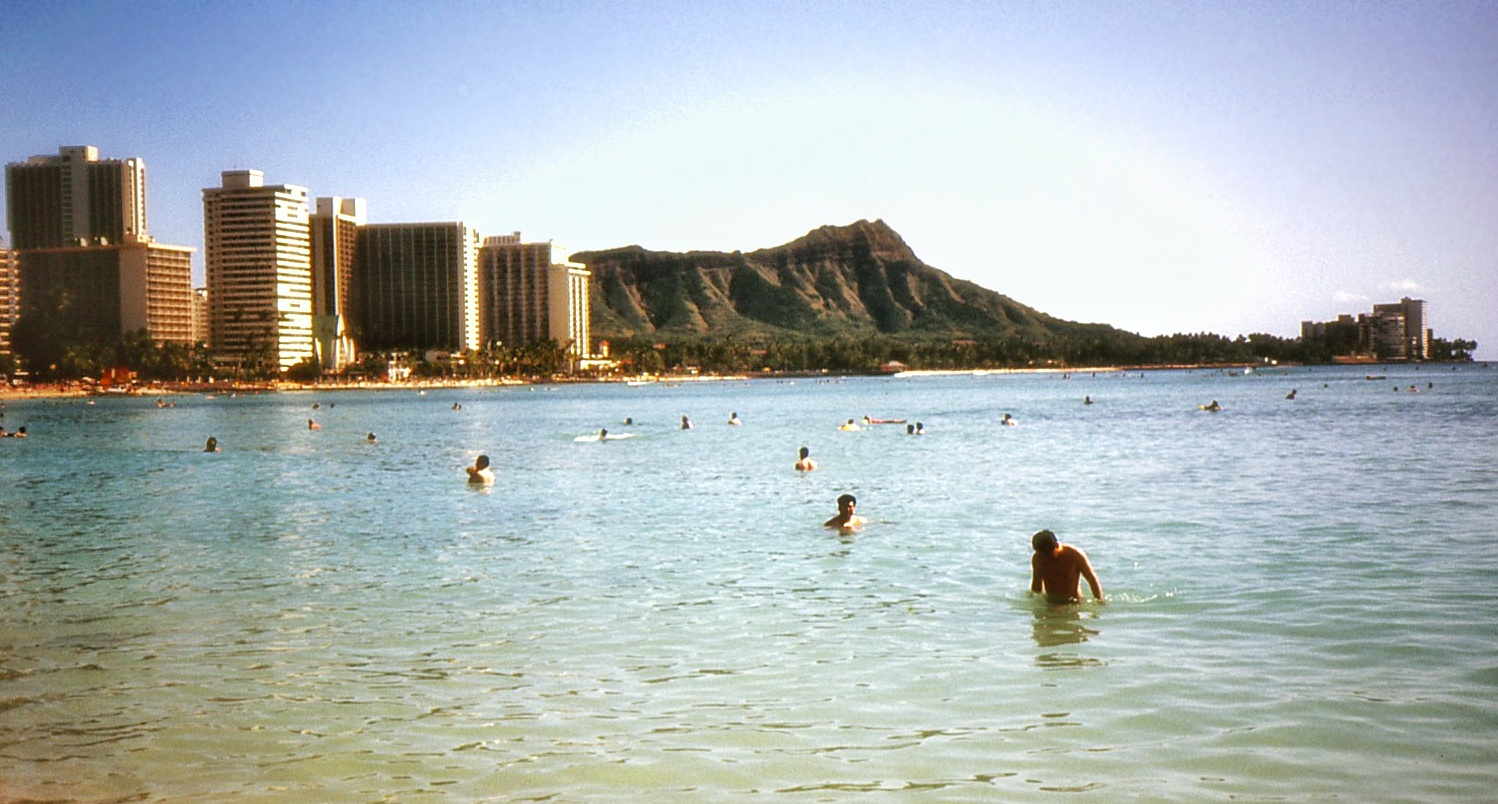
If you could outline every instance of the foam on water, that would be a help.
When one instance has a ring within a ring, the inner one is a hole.
[[[589,800],[852,798],[898,792],[942,801],[1089,798],[1483,799],[1498,768],[1492,526],[1498,503],[1498,370],[1387,368],[1387,382],[1362,381],[1363,370],[1314,369],[1248,377],[1202,372],[815,381],[196,398],[159,410],[148,399],[11,403],[4,421],[34,434],[0,448],[0,798],[343,800],[420,797]],[[1029,534],[1043,526],[1088,549],[1111,599],[1054,609],[1027,596]],[[819,527],[840,492],[856,493],[868,527],[843,537]],[[923,421],[924,437],[889,424],[840,433],[837,423],[866,415]],[[469,488],[461,468],[489,453],[499,479],[492,489]],[[572,440],[628,417],[636,437],[605,445]],[[791,471],[800,445],[821,463],[816,473]],[[1226,410],[1212,415],[1195,406],[1215,397]],[[321,431],[304,427],[313,401]],[[199,452],[210,434],[225,451]]]

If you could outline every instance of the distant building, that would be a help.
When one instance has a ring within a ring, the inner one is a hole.
[[[1361,313],[1354,319],[1350,314],[1342,314],[1334,321],[1324,322],[1302,321],[1301,326],[1302,340],[1323,342],[1333,354],[1363,359],[1400,360],[1422,360],[1430,358],[1433,332],[1427,325],[1426,301],[1404,297],[1398,303],[1374,304],[1371,313]]]
[[[362,350],[476,350],[482,347],[483,328],[480,310],[480,281],[477,264],[479,233],[461,222],[367,224],[358,229],[355,268],[352,279],[356,326]]]
[[[318,359],[324,371],[339,371],[357,359],[357,335],[352,319],[354,308],[352,285],[357,262],[358,230],[367,222],[366,201],[360,198],[319,197],[310,220],[313,274],[314,340]]]
[[[551,339],[563,347],[573,363],[589,356],[590,321],[589,282],[592,274],[584,265],[557,258],[563,251],[550,242],[523,243],[519,231],[512,234],[485,238],[480,254],[480,269],[483,279],[488,338],[512,345],[522,345]]]
[[[11,354],[11,330],[20,313],[20,273],[18,252],[0,246],[0,354]]]
[[[1386,354],[1397,359],[1427,359],[1430,355],[1430,332],[1426,326],[1426,301],[1403,297],[1398,303],[1375,304],[1370,319],[1370,337],[1375,337],[1376,352],[1382,355]]]
[[[266,185],[260,170],[223,171],[221,187],[203,189],[205,256],[210,312],[210,346],[218,362],[227,367],[266,362],[262,367],[283,370],[314,357],[311,254],[307,188],[296,185]]]
[[[206,344],[210,338],[210,316],[207,287],[193,288],[192,295],[192,319],[193,323],[192,336],[193,344]]]
[[[191,260],[193,248],[148,242],[131,242],[117,245],[35,249],[20,252],[20,293],[22,314],[63,315],[66,331],[79,338],[107,338],[143,329],[154,342],[192,344]]]
[[[26,161],[6,165],[7,221],[15,250],[116,244],[147,238],[144,161],[138,158],[101,160],[96,146],[62,146],[57,156],[34,156]]]
[[[145,166],[140,158],[101,160],[96,146],[60,147],[58,156],[38,156],[6,166],[7,221],[14,239],[14,252],[6,259],[9,281],[0,276],[0,305],[0,320],[13,320],[28,313],[52,318],[59,334],[78,338],[110,338],[143,329],[154,342],[191,343],[191,314],[190,281],[192,248],[155,243],[147,228]],[[9,348],[10,325],[2,322],[4,347]]]

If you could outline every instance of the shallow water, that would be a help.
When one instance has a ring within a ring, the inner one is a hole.
[[[1498,558],[1492,549],[1498,499],[1498,369],[1378,367],[1387,380],[1367,381],[1364,368],[1279,370],[1246,376],[1203,371],[850,380],[181,398],[168,410],[139,399],[10,403],[1,422],[33,436],[0,444],[0,797],[58,800],[834,800],[897,797],[932,801],[1086,799],[1475,800],[1489,798],[1498,767]],[[1111,602],[1051,608],[1027,596],[1029,534],[1046,526],[1090,553]],[[821,529],[839,493],[856,493],[869,526],[849,538]],[[866,414],[923,421],[928,435],[911,437],[897,424],[839,433],[836,423]],[[492,490],[468,487],[461,468],[483,451],[500,477]],[[790,469],[802,444],[822,466],[805,476]],[[600,427],[637,437],[602,443],[573,440]],[[199,451],[212,434],[224,451]]]

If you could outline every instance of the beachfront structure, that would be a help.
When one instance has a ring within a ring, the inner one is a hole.
[[[205,256],[210,312],[210,348],[220,366],[284,371],[313,356],[311,253],[307,188],[296,185],[266,185],[260,170],[222,171],[220,187],[203,189]]]
[[[480,270],[484,280],[487,336],[491,340],[517,346],[551,339],[564,348],[573,363],[589,355],[589,282],[591,274],[584,265],[557,258],[563,251],[550,242],[523,242],[519,231],[509,235],[487,237],[480,252]]]
[[[1337,354],[1353,355],[1368,359],[1397,360],[1422,360],[1430,358],[1433,332],[1429,327],[1425,301],[1403,296],[1399,302],[1374,305],[1371,313],[1361,313],[1354,319],[1350,314],[1342,314],[1334,321],[1323,322],[1303,321],[1301,325],[1301,339],[1323,341]]]
[[[356,259],[352,280],[355,314],[354,326],[362,350],[386,351],[407,350],[478,350],[482,347],[483,327],[480,312],[481,287],[477,260],[479,233],[462,222],[366,224],[358,229]]]
[[[359,228],[367,223],[367,206],[364,198],[319,197],[310,219],[312,256],[314,315],[313,320],[314,344],[319,362],[324,372],[342,370],[357,358],[357,341],[351,320],[353,308],[352,282],[356,264]]]
[[[11,330],[19,314],[20,273],[18,252],[0,245],[0,354],[11,354]]]
[[[1375,304],[1367,322],[1369,329],[1369,341],[1374,345],[1374,353],[1394,359],[1427,359],[1430,355],[1431,332],[1426,326],[1426,301],[1404,297],[1397,303]]]
[[[144,161],[138,158],[101,160],[96,146],[64,146],[56,156],[42,155],[6,165],[7,223],[15,250],[118,244],[147,238]]]
[[[172,342],[190,346],[192,342],[191,260],[194,248],[149,242],[34,249],[19,252],[21,313],[49,317],[67,333],[79,339],[112,338],[142,329],[157,344]]]
[[[95,146],[64,146],[57,156],[38,156],[6,166],[7,218],[14,244],[6,298],[0,298],[0,321],[12,321],[29,314],[45,319],[61,334],[77,338],[115,338],[124,333],[142,330],[156,343],[191,343],[190,281],[192,248],[157,243],[147,234],[145,164],[138,158],[103,160]],[[5,349],[9,346],[10,326],[3,323]]]
[[[197,344],[206,344],[210,337],[210,320],[207,287],[199,287],[192,290],[192,343]]]

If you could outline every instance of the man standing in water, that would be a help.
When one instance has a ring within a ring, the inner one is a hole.
[[[474,466],[465,467],[469,478],[468,482],[471,484],[488,486],[494,483],[494,474],[490,466],[490,459],[485,453],[477,456]]]
[[[1104,599],[1101,585],[1085,553],[1080,549],[1070,545],[1059,543],[1054,533],[1048,529],[1039,531],[1032,537],[1033,554],[1031,592],[1037,594],[1044,593],[1050,602],[1059,604],[1080,603],[1079,578],[1086,578],[1093,595],[1100,603]]]
[[[842,494],[837,499],[838,513],[824,523],[824,527],[835,528],[841,531],[847,532],[859,529],[864,523],[863,519],[855,514],[857,502],[853,494]]]

